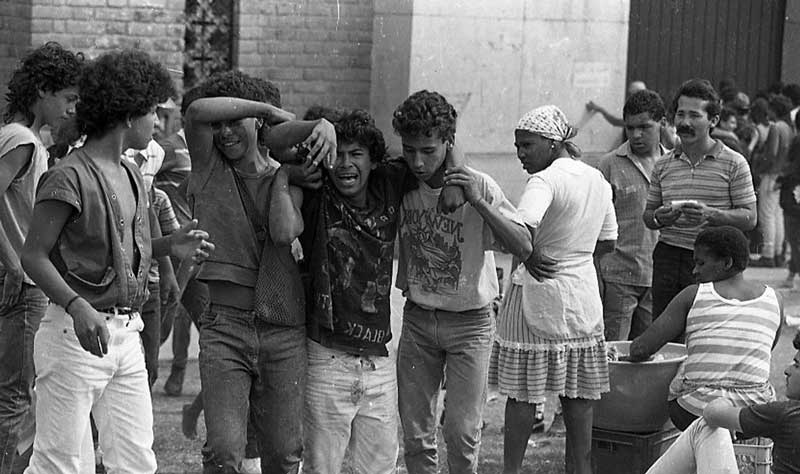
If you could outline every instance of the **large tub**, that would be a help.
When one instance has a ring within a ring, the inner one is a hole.
[[[601,429],[639,433],[660,431],[668,420],[667,402],[668,388],[680,365],[686,358],[686,348],[684,344],[668,343],[654,355],[654,359],[647,362],[636,363],[617,361],[609,361],[609,379],[611,391],[602,395],[602,399],[595,405],[593,425]],[[615,341],[607,343],[610,348],[615,347],[620,356],[629,354],[630,341]]]

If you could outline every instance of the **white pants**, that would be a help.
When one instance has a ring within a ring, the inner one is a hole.
[[[783,243],[784,239],[784,221],[783,212],[779,203],[780,191],[776,186],[777,174],[766,174],[762,176],[759,187],[759,191],[757,207],[757,215],[758,225],[762,235],[762,246],[760,254],[762,257],[773,258],[778,255],[782,254]]]
[[[399,446],[396,365],[396,354],[391,350],[389,356],[357,356],[323,346],[309,339],[304,421],[305,448],[304,453],[304,474],[340,474],[345,453],[349,445],[353,459],[353,472],[361,474],[395,474]]]
[[[701,417],[692,422],[689,426],[660,458],[652,465],[646,474],[738,474],[739,472],[735,457],[730,431],[720,427],[713,428],[708,425],[704,419]]]
[[[100,445],[104,453],[103,461],[109,474],[124,473],[150,474],[156,472],[156,461],[153,449],[153,415],[147,375],[139,332],[144,327],[139,315],[105,315],[110,336],[107,354],[100,358],[84,350],[75,335],[72,318],[59,306],[50,303],[36,335],[34,343],[34,361],[36,369],[36,416],[37,424],[32,456],[25,474],[79,474],[95,471],[89,417],[91,411],[98,428]]]

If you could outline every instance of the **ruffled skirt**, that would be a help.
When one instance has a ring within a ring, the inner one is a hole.
[[[548,339],[536,335],[528,326],[522,311],[522,287],[511,285],[498,315],[496,332],[489,367],[489,383],[498,387],[499,392],[516,400],[532,403],[543,403],[547,391],[569,398],[599,399],[601,394],[609,391],[608,367],[606,343],[603,334],[578,338]]]

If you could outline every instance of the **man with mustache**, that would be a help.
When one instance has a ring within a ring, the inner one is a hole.
[[[640,218],[644,209],[650,183],[650,177],[656,161],[668,151],[660,142],[662,127],[666,126],[665,107],[659,94],[650,90],[641,90],[629,96],[623,108],[623,119],[628,139],[620,147],[601,158],[598,167],[612,187],[614,204],[619,230],[619,237],[614,251],[603,255],[597,262],[598,272],[601,284],[606,341],[613,341],[633,339],[645,331],[652,320],[652,297],[651,293],[652,271],[651,254],[658,238],[658,233],[646,227]]]
[[[743,156],[711,137],[710,132],[718,124],[721,107],[719,96],[708,80],[692,79],[683,83],[675,96],[673,103],[677,133],[681,140],[681,146],[657,161],[653,171],[643,221],[648,228],[660,231],[659,240],[653,253],[653,276],[652,287],[654,320],[661,314],[675,295],[694,282],[693,242],[701,230],[708,226],[730,225],[747,232],[756,226],[756,200],[749,166]]]

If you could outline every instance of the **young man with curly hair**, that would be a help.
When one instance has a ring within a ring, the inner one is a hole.
[[[407,298],[397,361],[400,418],[403,427],[406,465],[411,474],[437,472],[436,402],[444,378],[447,385],[444,430],[450,472],[473,473],[477,470],[483,407],[486,399],[488,367],[494,326],[491,305],[499,291],[493,249],[507,251],[525,260],[532,250],[531,235],[516,215],[516,211],[492,177],[471,168],[459,165],[446,170],[442,165],[448,150],[455,144],[456,111],[441,94],[423,90],[410,96],[394,111],[393,128],[401,136],[403,157],[417,181],[418,188],[406,194],[402,202],[400,218],[400,249],[397,285]],[[461,186],[467,204],[448,215],[437,208],[437,201],[444,185]]]
[[[48,43],[27,54],[13,73],[8,85],[7,108],[0,136],[0,474],[17,473],[22,471],[27,463],[27,457],[19,455],[29,447],[33,437],[34,419],[31,404],[31,391],[34,377],[33,356],[33,339],[47,305],[47,298],[22,269],[20,254],[31,223],[36,185],[48,166],[48,154],[39,133],[43,126],[54,128],[73,117],[78,96],[77,82],[83,63],[83,57],[63,48],[57,43]]]
[[[288,175],[262,149],[289,148],[305,140],[311,150],[310,157],[319,159],[335,153],[335,131],[328,121],[294,122],[293,115],[279,108],[279,97],[260,81],[235,70],[211,76],[202,86],[204,94],[189,106],[184,117],[187,143],[192,163],[187,196],[194,216],[219,244],[213,259],[205,263],[197,278],[209,285],[210,307],[200,321],[200,368],[207,438],[203,453],[204,473],[241,472],[249,416],[259,438],[262,473],[297,473],[302,455],[302,413],[306,363],[304,298],[298,268],[291,254],[290,244],[304,230],[300,207],[303,193],[288,183]]]
[[[146,298],[147,274],[151,259],[170,253],[182,258],[204,259],[213,248],[194,220],[170,236],[151,240],[144,180],[137,167],[121,158],[125,148],[144,148],[152,137],[157,105],[175,92],[167,70],[143,52],[131,50],[105,54],[85,67],[78,84],[82,99],[77,105],[77,124],[87,141],[43,175],[38,188],[31,229],[22,252],[22,266],[50,300],[34,341],[34,359],[36,368],[37,430],[28,473],[86,473],[94,469],[89,420],[90,411],[97,424],[106,467],[111,472],[154,473],[157,467],[153,449],[153,415],[146,370],[139,332],[143,326],[139,311]]]

